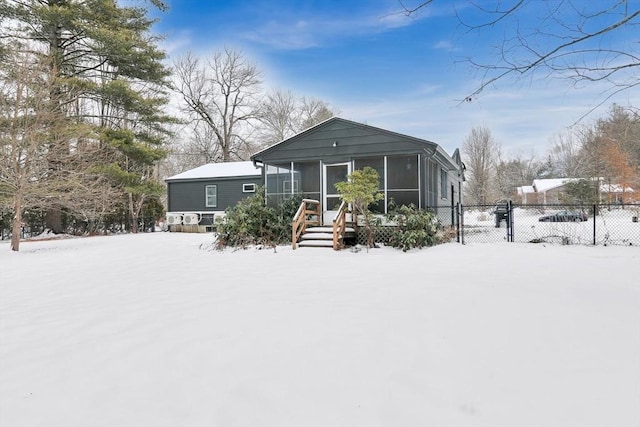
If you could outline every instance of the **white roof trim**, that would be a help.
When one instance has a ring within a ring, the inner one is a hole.
[[[261,168],[256,166],[250,161],[241,161],[239,162],[211,163],[195,168],[170,177],[165,179],[165,181],[200,179],[213,178],[225,178],[236,177],[261,176]]]

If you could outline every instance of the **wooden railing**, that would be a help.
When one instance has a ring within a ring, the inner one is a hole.
[[[322,212],[320,202],[312,199],[303,199],[292,221],[292,249],[296,250],[299,237],[305,232],[307,225],[320,225]]]
[[[344,246],[344,237],[346,230],[346,217],[347,203],[343,201],[340,206],[337,214],[333,222],[333,249],[336,250],[342,249]]]

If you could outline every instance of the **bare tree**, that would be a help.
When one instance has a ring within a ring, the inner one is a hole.
[[[533,179],[538,177],[543,169],[543,164],[533,155],[526,157],[517,155],[509,159],[503,159],[498,149],[495,171],[495,185],[496,197],[505,199],[516,197],[516,188],[525,185],[530,185]]]
[[[79,125],[70,128],[58,106],[58,102],[51,99],[53,81],[49,77],[49,65],[46,58],[30,54],[20,44],[7,47],[0,68],[0,203],[10,208],[13,212],[11,240],[11,250],[19,251],[23,213],[26,208],[46,210],[63,202],[68,212],[81,213],[88,220],[96,218],[96,212],[105,211],[112,205],[113,195],[105,185],[104,178],[91,172],[95,158],[101,154],[98,144],[87,143],[83,140],[90,135],[91,128]],[[58,146],[60,141],[72,141],[67,151],[51,149]],[[51,167],[52,162],[56,164],[56,168]]]
[[[290,91],[276,89],[266,96],[260,110],[261,132],[260,139],[263,146],[272,144],[283,140],[336,115],[336,111],[324,101],[314,98],[302,97],[298,98]]]
[[[559,133],[554,136],[549,154],[549,164],[553,177],[582,177],[584,174],[584,167],[583,158],[580,156],[581,144],[580,136],[577,128]]]
[[[265,97],[264,101],[261,107],[260,117],[261,125],[261,135],[262,145],[269,145],[283,140],[295,134],[298,130],[298,125],[300,113],[297,100],[291,91],[286,91],[279,89],[275,89]]]
[[[260,73],[256,65],[246,59],[240,51],[226,48],[222,51],[215,53],[204,61],[190,52],[174,63],[174,88],[181,96],[184,102],[183,110],[189,117],[194,126],[203,132],[203,126],[213,132],[219,153],[217,160],[225,162],[244,157],[253,125],[258,116],[258,99],[261,83]]]
[[[636,0],[604,0],[594,1],[572,0],[546,0],[542,1],[518,0],[495,0],[491,2],[474,2],[469,9],[467,0],[463,6],[455,10],[464,32],[494,31],[503,35],[503,41],[497,48],[494,61],[485,63],[471,57],[464,59],[482,74],[482,82],[463,99],[470,102],[487,87],[507,78],[533,78],[535,73],[568,80],[574,84],[607,83],[598,107],[620,91],[632,90],[640,85],[640,58],[637,47],[637,35],[640,25],[640,3]],[[400,1],[402,13],[412,16],[435,2],[428,0],[411,7],[406,6]]]
[[[14,213],[12,220],[11,247],[12,251],[19,251],[22,223],[22,214],[26,199],[35,180],[46,173],[47,166],[45,161],[47,136],[45,130],[51,119],[50,111],[45,100],[48,99],[46,80],[42,78],[45,70],[32,62],[32,58],[25,54],[21,55],[14,51],[3,58],[3,65],[0,69],[0,120],[1,124],[0,129],[0,195],[5,202],[9,202]]]
[[[485,127],[474,127],[465,139],[462,148],[463,159],[467,169],[467,180],[465,184],[465,198],[473,204],[484,205],[494,202],[496,197],[495,182],[495,170],[500,150],[500,146],[493,138],[489,129]]]
[[[301,100],[301,111],[298,131],[304,130],[339,114],[339,111],[322,100],[315,98],[309,98],[303,97]]]

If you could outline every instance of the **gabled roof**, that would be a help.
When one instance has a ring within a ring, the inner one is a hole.
[[[424,152],[435,160],[443,167],[449,170],[460,170],[462,164],[455,161],[444,149],[434,142],[376,127],[348,120],[338,117],[332,117],[293,136],[270,146],[254,154],[251,158],[254,162],[260,162],[281,150],[286,150],[289,145],[296,144],[308,138],[312,138],[315,132],[322,132],[322,128],[331,128],[335,125],[343,125],[347,128],[359,128],[365,132],[374,135],[385,135],[393,140],[402,141],[402,144],[415,145],[417,150]]]
[[[461,177],[463,181],[466,181],[465,173],[464,173],[466,170],[466,166],[463,162],[461,156],[460,149],[456,148],[452,156],[452,158],[454,161],[459,167]]]
[[[335,122],[342,122],[350,125],[367,129],[374,132],[387,134],[406,139],[418,144],[425,144],[431,147],[435,147],[438,145],[431,141],[426,140],[376,127],[356,122],[338,117],[333,117],[306,129],[299,133],[291,137],[274,144],[258,152],[251,156],[252,159],[268,152],[272,151],[279,146],[300,138],[310,133],[319,128]]]
[[[257,176],[261,176],[261,168],[256,166],[250,161],[238,161],[240,162],[211,163],[183,172],[165,179],[167,181],[187,180],[211,178],[227,178],[234,177]]]
[[[580,180],[579,178],[559,178],[555,179],[533,179],[533,185],[534,189],[538,192],[545,192],[562,186],[568,183],[572,182],[576,182]]]
[[[251,157],[252,160],[258,156],[274,150],[277,147],[293,139],[299,138],[301,136],[310,133],[314,129],[324,125],[339,118],[335,117],[331,117],[298,133],[297,134],[273,144],[253,154]],[[340,119],[346,122],[348,120]]]

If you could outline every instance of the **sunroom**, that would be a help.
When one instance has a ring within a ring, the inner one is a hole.
[[[345,180],[350,173],[368,166],[376,170],[379,176],[379,190],[384,197],[371,209],[376,213],[387,213],[391,206],[412,204],[420,208],[437,207],[459,201],[462,178],[462,166],[460,162],[451,157],[435,143],[338,118],[332,118],[293,137],[268,148],[252,156],[253,162],[262,167],[267,203],[273,206],[295,195],[301,195],[305,198],[318,200],[322,207],[323,223],[331,223],[340,200],[334,184]]]

